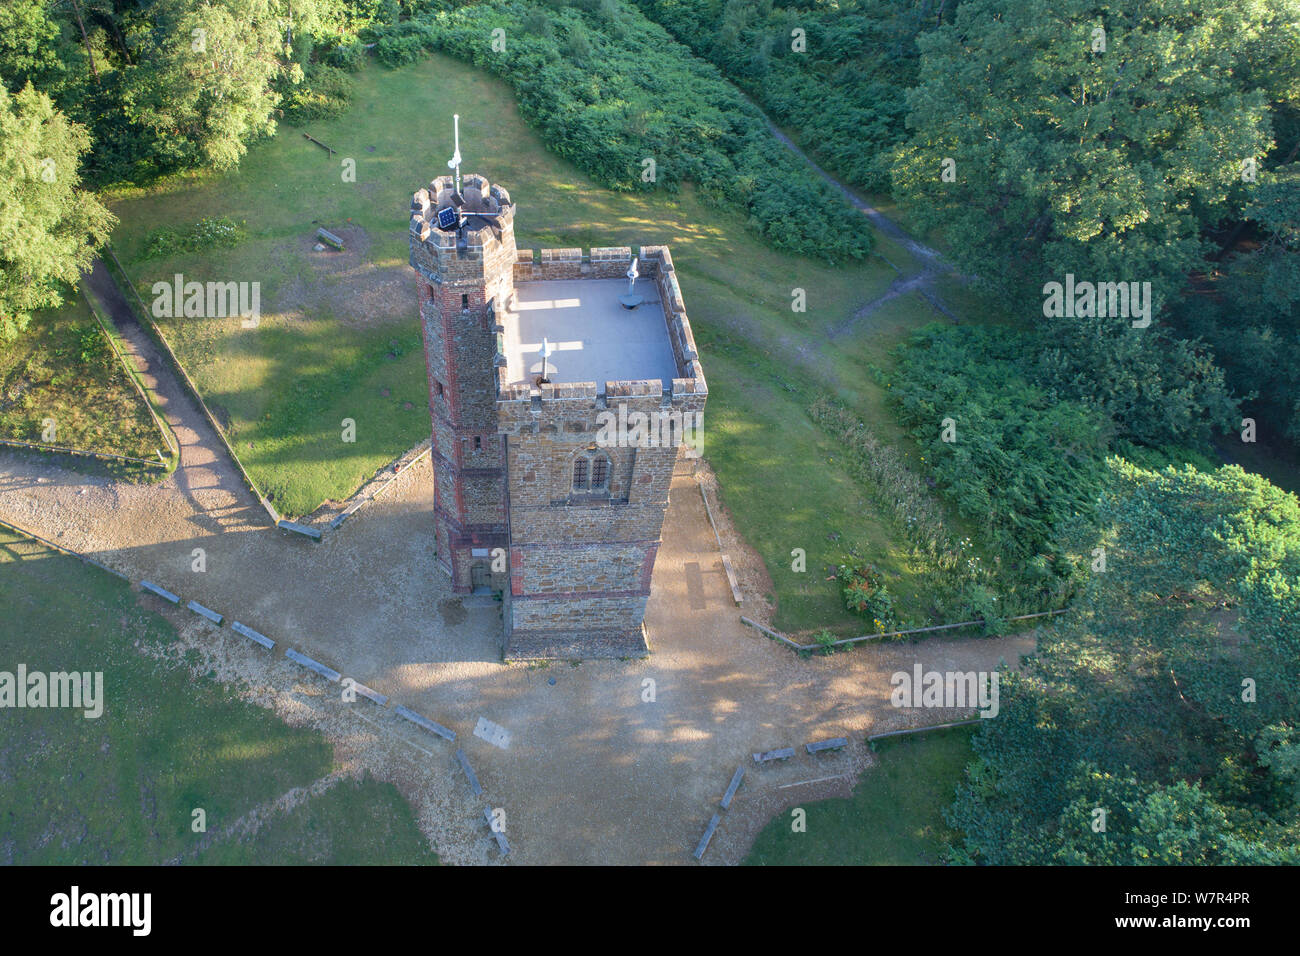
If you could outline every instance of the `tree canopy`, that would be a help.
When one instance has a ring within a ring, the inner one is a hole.
[[[1249,195],[1242,164],[1261,164],[1273,146],[1271,97],[1292,95],[1271,72],[1285,45],[1263,40],[1292,2],[1208,0],[1192,5],[1176,0],[1098,2],[1094,0],[968,0],[959,7],[955,21],[917,39],[921,52],[919,83],[908,94],[910,137],[900,149],[894,172],[894,187],[924,228],[941,228],[960,267],[1031,301],[1043,281],[1072,273],[1083,279],[1152,281],[1158,306],[1170,301],[1207,249],[1201,230],[1240,209]],[[941,180],[945,157],[955,162],[954,182]]]
[[[1106,570],[1091,573],[1071,609],[1044,637],[1021,673],[1003,681],[1000,716],[981,725],[974,761],[949,817],[966,835],[961,857],[991,863],[1205,863],[1300,862],[1296,732],[1300,709],[1300,500],[1234,465],[1208,473],[1189,468],[1152,472],[1112,458],[1110,483],[1097,508]],[[1097,829],[1097,810],[1105,810],[1104,830]]]
[[[61,303],[63,286],[77,283],[80,271],[91,263],[95,249],[106,240],[115,219],[94,195],[80,188],[79,163],[89,148],[88,132],[55,109],[50,98],[28,85],[11,96],[0,83],[0,342],[13,338],[28,325],[33,311]]]

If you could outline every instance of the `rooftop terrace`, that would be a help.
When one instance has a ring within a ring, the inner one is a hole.
[[[502,318],[507,376],[510,384],[533,384],[542,373],[542,343],[547,339],[553,351],[546,361],[548,379],[553,383],[595,382],[601,392],[606,381],[661,380],[665,388],[681,375],[676,362],[657,283],[650,277],[637,280],[634,292],[645,300],[635,310],[624,309],[618,299],[629,291],[626,279],[553,279],[519,282],[509,309]]]

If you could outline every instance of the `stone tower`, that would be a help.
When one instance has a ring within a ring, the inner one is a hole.
[[[486,212],[492,217],[467,218],[463,236],[437,228],[437,211],[453,205],[454,177],[440,176],[413,197],[410,221],[410,262],[418,276],[420,311],[429,378],[433,465],[435,474],[435,527],[438,562],[451,577],[456,593],[491,590],[491,551],[508,547],[504,452],[497,431],[494,366],[499,330],[495,313],[513,293],[513,268],[517,257],[514,236],[514,207],[506,190],[472,174],[462,179],[463,213]]]
[[[515,208],[507,191],[479,176],[465,176],[459,204],[451,177],[440,177],[413,197],[410,224],[411,263],[418,276],[420,307],[430,381],[438,561],[459,593],[501,592],[506,659],[636,656],[648,652],[644,616],[673,474],[696,456],[707,389],[668,248],[642,246],[635,260],[630,248],[516,250],[513,228]]]

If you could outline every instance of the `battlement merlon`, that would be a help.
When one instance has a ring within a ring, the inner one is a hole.
[[[481,263],[503,272],[507,279],[515,256],[513,234],[516,207],[504,187],[489,183],[486,177],[471,174],[462,176],[462,195],[464,202],[458,211],[466,216],[462,240],[455,231],[441,230],[437,224],[439,210],[453,207],[454,179],[450,176],[438,176],[426,187],[413,194],[410,211],[409,229],[411,250],[409,263],[424,277],[434,283],[458,284],[475,281],[475,273],[465,268],[468,264]],[[491,215],[483,218],[474,217],[475,211]]]

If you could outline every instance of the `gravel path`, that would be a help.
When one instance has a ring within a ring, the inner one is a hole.
[[[85,286],[114,324],[126,346],[128,358],[134,362],[146,387],[151,391],[162,414],[175,433],[180,447],[180,464],[166,484],[190,503],[189,519],[213,531],[225,529],[267,527],[271,521],[241,479],[222,442],[153,339],[142,328],[134,312],[103,262],[96,258],[90,271],[82,275]],[[149,499],[146,489],[139,489]]]
[[[888,263],[900,273],[885,293],[860,307],[842,323],[831,331],[831,338],[841,338],[855,332],[865,319],[886,303],[909,292],[919,292],[938,312],[955,322],[959,320],[943,300],[935,285],[935,279],[956,272],[939,251],[917,240],[893,220],[819,166],[773,122],[764,114],[769,129],[776,138],[811,168],[818,176],[838,190],[852,206],[864,214],[877,230],[902,245],[920,265],[919,271],[907,274],[893,263]]]
[[[196,674],[209,670],[291,722],[318,727],[333,741],[342,771],[392,780],[413,803],[421,827],[448,863],[495,862],[495,845],[481,815],[484,805],[505,809],[512,863],[685,863],[737,765],[751,768],[705,859],[709,863],[738,862],[762,823],[783,803],[846,792],[871,757],[861,741],[866,732],[951,719],[952,711],[899,711],[888,705],[889,675],[920,661],[927,669],[988,670],[1031,650],[1031,636],[893,644],[803,660],[739,623],[697,484],[690,477],[675,480],[647,613],[651,658],[531,667],[501,664],[499,610],[464,608],[433,561],[432,478],[426,458],[397,487],[317,544],[257,525],[258,509],[236,488],[223,487],[224,460],[201,461],[192,436],[181,437],[191,455],[182,471],[158,485],[138,486],[64,472],[41,461],[0,451],[0,516],[139,580],[145,577],[282,642],[273,653],[146,594],[139,598],[175,621],[182,638],[175,651],[199,650]],[[447,744],[364,699],[344,704],[338,689],[281,656],[284,645],[296,648],[458,732],[457,744]],[[755,769],[748,754],[842,734],[856,741],[846,752]],[[733,533],[724,511],[718,522],[742,582],[762,583],[761,563]],[[510,731],[509,749],[498,748],[471,733],[480,716]],[[463,746],[487,794],[474,799],[452,755]],[[193,571],[194,548],[204,548],[206,571]]]

